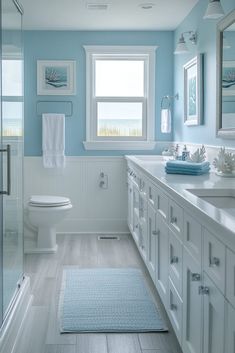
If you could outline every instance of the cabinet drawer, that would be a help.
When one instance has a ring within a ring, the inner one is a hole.
[[[148,182],[147,189],[147,198],[148,202],[152,205],[151,206],[155,208],[156,206],[156,201],[157,197],[156,193],[156,189],[154,185],[152,183]]]
[[[169,200],[169,225],[172,230],[179,236],[179,237],[183,242],[183,211],[181,207],[172,200]]]
[[[205,229],[204,232],[204,270],[210,277],[221,291],[225,294],[225,246],[214,236],[209,231]]]
[[[182,267],[183,249],[182,244],[174,234],[173,232],[169,231],[169,275],[172,281],[180,296],[182,297]]]
[[[173,327],[178,340],[181,346],[182,338],[182,311],[183,305],[182,301],[175,288],[171,280],[169,278],[169,301],[168,312],[171,323]]]
[[[168,198],[160,189],[156,189],[156,210],[161,217],[167,222],[168,222]]]
[[[139,189],[140,191],[145,193],[146,195],[147,193],[147,188],[148,184],[147,186],[148,183],[146,181],[146,177],[145,177],[141,174],[139,174],[138,181]]]
[[[202,228],[200,224],[193,218],[188,214],[184,211],[184,245],[197,262],[201,265],[202,257]]]
[[[226,296],[227,298],[234,307],[235,309],[235,255],[231,250],[227,249],[227,254],[226,259],[227,257],[226,264]]]

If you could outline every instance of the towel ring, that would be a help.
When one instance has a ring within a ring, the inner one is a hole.
[[[171,100],[175,98],[176,99],[178,100],[179,99],[179,95],[178,92],[175,96],[171,96],[167,95],[162,97],[161,104],[161,109],[169,109],[171,108]],[[163,107],[165,102],[167,102],[167,106],[164,108]]]
[[[163,98],[162,96],[161,105],[161,109],[170,109],[171,105],[171,101],[169,96],[164,96]],[[165,108],[163,108],[165,101],[167,105]]]

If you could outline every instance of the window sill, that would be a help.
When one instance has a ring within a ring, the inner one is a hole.
[[[123,151],[130,150],[150,150],[154,149],[156,145],[156,141],[84,141],[83,144],[85,149],[88,150],[125,150]]]

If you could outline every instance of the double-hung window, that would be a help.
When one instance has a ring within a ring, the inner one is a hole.
[[[154,136],[155,130],[154,126],[155,118],[155,54],[156,47],[137,46],[139,47],[127,46],[123,47],[117,46],[85,46],[86,54],[86,141],[84,144],[86,149],[151,149],[155,147]]]

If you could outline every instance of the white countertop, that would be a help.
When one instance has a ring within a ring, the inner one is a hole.
[[[187,210],[188,209],[191,213],[195,211],[197,215],[201,215],[204,219],[204,223],[208,223],[220,234],[222,229],[224,230],[223,235],[229,237],[229,246],[233,245],[234,250],[235,248],[235,217],[216,207],[187,191],[187,189],[235,189],[235,178],[228,178],[217,176],[213,170],[208,174],[197,176],[188,175],[168,174],[165,173],[165,161],[162,156],[126,156],[126,159],[136,164],[140,169],[144,170],[151,179],[155,179],[162,188],[171,195],[177,198],[178,202]]]

